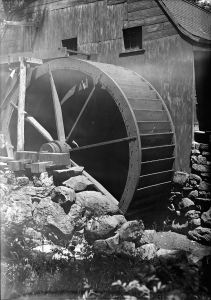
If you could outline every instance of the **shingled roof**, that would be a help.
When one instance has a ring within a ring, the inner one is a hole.
[[[203,9],[189,2],[182,0],[159,0],[159,2],[166,11],[172,20],[182,32],[197,41],[206,42],[211,43],[211,14]]]

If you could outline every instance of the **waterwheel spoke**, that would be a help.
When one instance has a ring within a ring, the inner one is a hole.
[[[79,114],[73,126],[68,135],[66,139],[66,141],[68,141],[72,133],[79,121],[83,113],[91,98],[95,90],[95,85],[94,85],[87,99],[82,108],[82,109]]]
[[[75,93],[76,85],[72,87],[63,98],[61,101],[61,105],[62,105]]]
[[[62,142],[65,142],[65,135],[63,119],[61,107],[58,95],[55,84],[52,74],[51,70],[49,68],[50,79],[52,94],[54,106],[54,111],[56,120],[56,124],[58,140]]]
[[[25,119],[39,131],[45,139],[46,139],[50,142],[51,141],[53,141],[53,139],[49,132],[33,117],[29,115],[28,114],[25,110],[24,112],[25,116]],[[10,102],[10,103],[14,108],[18,110],[18,108],[14,103]]]
[[[135,136],[131,137],[128,137],[112,140],[104,142],[102,142],[94,144],[83,146],[76,148],[71,149],[68,151],[73,152],[83,150],[84,150],[97,147],[104,146],[112,144],[114,144],[122,142],[135,140],[138,138]]]

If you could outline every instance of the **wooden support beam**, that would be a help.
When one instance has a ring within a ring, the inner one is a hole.
[[[54,81],[50,67],[49,68],[50,80],[52,93],[54,108],[54,112],[56,120],[56,126],[57,130],[58,140],[62,142],[65,142],[65,134],[63,120],[61,105],[59,99]]]
[[[43,137],[47,139],[48,142],[53,141],[53,138],[45,128],[33,117],[28,115],[26,111],[24,111],[25,119],[40,132],[43,136]],[[14,107],[14,108],[18,110],[18,107],[12,102],[9,103]]]
[[[25,26],[32,27],[39,27],[39,22],[28,22],[12,21],[8,21],[4,20],[3,24],[5,25],[14,26],[22,26],[27,27]]]
[[[32,52],[24,52],[8,53],[8,55],[2,55],[0,58],[0,64],[10,64],[19,62],[19,57],[23,57],[29,59],[29,58],[44,59],[51,59],[61,57],[67,57],[68,55],[67,50],[65,47],[61,47],[63,48],[48,50],[50,49],[43,50],[39,50]]]
[[[26,83],[26,67],[24,63],[24,59],[22,58],[20,58],[20,77],[19,92],[18,111],[18,115],[17,134],[17,151],[23,151],[24,149],[24,119],[25,119],[24,115],[25,111],[24,112],[25,106],[25,101]]]

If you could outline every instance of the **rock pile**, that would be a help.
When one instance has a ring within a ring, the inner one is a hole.
[[[136,257],[147,260],[157,257],[162,257],[166,255],[166,251],[160,249],[154,243],[155,230],[144,230],[144,225],[142,221],[127,221],[120,210],[116,202],[95,190],[92,183],[84,176],[82,167],[72,167],[62,170],[53,171],[53,175],[44,172],[37,176],[33,176],[32,180],[25,176],[19,176],[15,177],[13,172],[9,171],[5,165],[2,169],[1,175],[3,179],[0,184],[1,198],[1,211],[7,230],[13,223],[18,229],[22,228],[22,234],[29,239],[31,238],[36,245],[41,245],[44,240],[59,246],[65,244],[70,245],[76,236],[81,235],[92,247],[95,253],[107,255],[121,255],[129,257]],[[174,252],[172,257],[176,257]]]
[[[170,200],[170,209],[175,213],[175,218],[172,223],[172,230],[181,233],[187,234],[190,239],[208,244],[211,244],[211,152],[208,144],[201,144],[194,142],[192,146],[191,161],[191,172],[190,174],[183,172],[175,172],[173,183],[173,187]]]

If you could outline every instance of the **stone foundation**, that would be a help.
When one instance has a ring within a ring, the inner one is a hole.
[[[190,174],[183,172],[175,172],[172,189],[169,208],[172,213],[173,219],[171,227],[172,231],[174,231],[188,235],[188,237],[194,240],[208,244],[211,244],[211,150],[209,144],[203,144],[194,142],[192,146],[191,157],[191,172]]]

